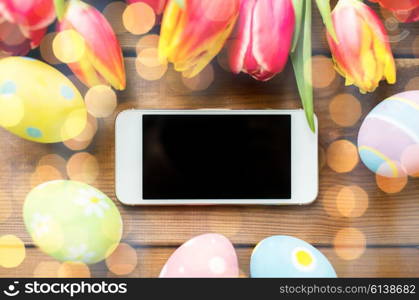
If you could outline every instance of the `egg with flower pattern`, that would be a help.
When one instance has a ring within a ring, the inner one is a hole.
[[[179,247],[171,256],[161,270],[160,277],[170,278],[189,277],[207,278],[216,277],[239,277],[239,272],[237,256],[234,248],[230,241],[222,235],[212,233],[197,236],[189,240]]]
[[[321,277],[336,278],[336,273],[333,267],[326,257],[318,250],[311,245],[304,241],[290,236],[271,236],[261,241],[255,248],[251,256],[250,269],[251,277],[289,278],[314,278]]]
[[[86,184],[80,182],[64,180],[56,180],[44,183],[34,188],[27,196],[24,204],[23,215],[26,228],[36,245],[45,253],[61,261],[81,262],[91,264],[101,261],[110,255],[119,244],[122,233],[122,220],[116,205],[104,193]]]
[[[0,125],[10,132],[25,139],[42,143],[52,143],[65,141],[75,137],[81,133],[87,124],[87,110],[80,92],[68,78],[52,67],[45,63],[35,59],[24,57],[9,57],[0,59]]]

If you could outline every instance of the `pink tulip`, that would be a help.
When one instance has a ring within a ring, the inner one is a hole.
[[[30,50],[39,46],[48,26],[55,20],[55,13],[53,0],[0,0],[0,55],[2,51],[7,55],[26,55]]]
[[[395,63],[389,43],[389,39],[383,24],[375,12],[367,5],[357,0],[340,0],[334,9],[332,14],[333,22],[337,36],[338,45],[328,33],[328,40],[337,71],[346,78],[346,85],[354,85],[358,87],[362,93],[373,92],[378,86],[381,80],[386,79],[388,83],[393,84],[396,82],[396,70]]]
[[[283,70],[287,62],[292,42],[295,25],[295,15],[292,0],[243,0],[241,6],[240,14],[235,38],[229,50],[229,55],[230,67],[234,73],[244,72],[259,80],[264,81],[268,80]]]
[[[151,8],[152,7],[156,14],[159,15],[163,12],[168,0],[127,0],[127,3],[130,4],[134,3],[141,2],[148,4]]]
[[[116,89],[121,90],[125,89],[126,83],[125,70],[121,47],[111,26],[106,19],[96,8],[78,0],[72,0],[67,5],[63,18],[58,27],[58,31],[73,30],[79,34],[84,40],[86,49],[84,54],[79,61],[67,63],[75,75],[86,85],[90,87],[101,84],[109,84]]]

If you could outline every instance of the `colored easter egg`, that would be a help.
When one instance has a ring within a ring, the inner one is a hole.
[[[239,273],[237,256],[234,247],[228,239],[222,235],[216,234],[203,234],[189,240],[181,246],[173,253],[164,266],[159,277],[197,277],[201,278],[224,277],[238,277]]]
[[[298,278],[316,278],[321,277],[336,278],[336,272],[326,257],[318,250],[306,242],[297,238],[288,236],[272,236],[261,241],[255,248],[251,256],[250,269],[251,277]]]
[[[91,264],[101,261],[110,255],[119,244],[122,233],[122,220],[119,212],[113,201],[100,191],[84,183],[65,180],[57,180],[44,183],[34,188],[27,196],[24,204],[23,213],[25,225],[35,244],[45,253],[61,261],[81,262]]]
[[[61,142],[75,137],[81,133],[87,124],[87,111],[82,97],[78,90],[68,78],[52,67],[42,61],[24,57],[9,57],[0,59],[0,125],[12,133],[27,140],[43,143],[50,143]]]
[[[365,165],[372,171],[382,176],[389,177],[401,177],[407,174],[416,176],[419,172],[419,163],[418,159],[419,151],[419,91],[408,91],[397,94],[379,103],[366,117],[360,129],[358,136],[358,148],[361,159]]]

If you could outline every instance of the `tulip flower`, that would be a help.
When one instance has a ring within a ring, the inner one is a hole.
[[[179,1],[172,0],[168,2],[163,18],[159,46],[159,55],[162,60],[166,59],[174,64],[176,70],[182,72],[185,77],[193,77],[199,73],[221,50],[232,31],[239,14],[240,0],[183,0],[183,5],[179,5]]]
[[[168,0],[127,0],[127,3],[130,4],[134,3],[141,2],[148,4],[151,8],[152,7],[156,14],[158,15],[162,14],[166,5]]]
[[[242,2],[236,35],[229,50],[229,60],[231,69],[235,73],[243,72],[247,73],[258,80],[264,81],[268,80],[278,73],[282,71],[287,62],[292,43],[295,26],[295,14],[292,0],[243,0]]]
[[[377,15],[369,6],[358,0],[340,0],[332,13],[332,17],[337,37],[338,43],[333,40],[329,33],[327,36],[329,44],[333,57],[337,71],[346,78],[346,85],[354,84],[358,87],[362,93],[373,92],[378,86],[380,81],[386,79],[389,84],[394,84],[396,81],[396,71],[395,62],[391,50],[385,28]]]
[[[95,8],[79,0],[71,0],[66,4],[62,19],[59,23],[58,28],[58,32],[70,31],[75,33],[84,40],[84,50],[83,54],[77,61],[68,63],[68,65],[75,75],[86,85],[90,87],[102,84],[109,84],[116,89],[121,90],[125,89],[126,81],[125,69],[121,47],[111,26],[103,15]],[[77,44],[70,40],[66,45],[75,47]]]
[[[398,0],[400,1],[394,0],[369,0],[373,2],[378,2],[381,6],[393,12],[396,17],[402,22],[414,22],[419,21],[419,0]]]
[[[40,44],[42,39],[46,32],[47,28],[55,19],[55,14],[53,0],[28,0],[24,1],[18,0],[0,0],[0,55],[3,51],[5,55],[26,55],[32,49],[36,48]]]

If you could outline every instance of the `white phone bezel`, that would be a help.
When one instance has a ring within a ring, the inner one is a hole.
[[[318,191],[318,134],[312,132],[308,126],[303,110],[234,110],[212,109],[203,109],[201,110],[126,110],[119,113],[116,119],[115,130],[115,190],[117,198],[125,205],[240,205],[300,205],[312,203],[317,197]],[[291,115],[291,199],[229,199],[165,200],[146,200],[142,199],[142,147],[142,114],[260,114]]]

